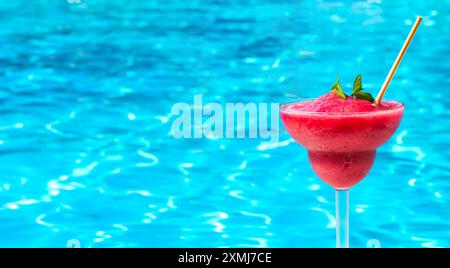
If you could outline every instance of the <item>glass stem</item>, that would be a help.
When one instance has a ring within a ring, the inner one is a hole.
[[[335,190],[336,215],[336,242],[337,240],[336,247],[339,248],[349,248],[349,190],[347,189],[345,190]]]

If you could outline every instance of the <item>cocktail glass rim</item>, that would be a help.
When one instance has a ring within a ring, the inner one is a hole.
[[[284,107],[291,104],[306,102],[315,100],[317,98],[299,98],[294,100],[280,103],[279,108],[280,112],[295,114],[319,115],[347,116],[350,117],[372,115],[375,113],[387,113],[398,110],[404,109],[404,103],[399,101],[391,100],[383,100],[382,104],[387,102],[399,104],[399,106],[391,108],[384,110],[379,110],[359,112],[338,112],[316,111],[301,111],[289,110]]]

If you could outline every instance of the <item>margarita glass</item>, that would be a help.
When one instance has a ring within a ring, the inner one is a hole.
[[[386,142],[394,133],[398,127],[403,116],[404,106],[401,102],[385,101],[376,106],[367,101],[350,98],[341,101],[335,93],[330,93],[313,100],[300,100],[280,105],[280,116],[284,126],[293,139],[307,149],[309,160],[314,171],[321,179],[335,189],[336,205],[336,225],[337,247],[349,247],[349,188],[361,181],[369,172],[375,159],[376,149]]]

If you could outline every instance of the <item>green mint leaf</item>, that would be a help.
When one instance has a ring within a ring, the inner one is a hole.
[[[373,103],[375,100],[371,94],[367,92],[357,91],[358,92],[354,92],[352,95],[358,99],[365,100],[369,101],[369,102]]]
[[[336,83],[334,83],[331,89],[331,92],[336,92],[337,94],[340,98],[345,100],[346,98],[346,96],[343,90],[340,85],[340,78],[338,74],[338,79]]]
[[[362,85],[361,74],[358,74],[356,78],[355,79],[353,86],[353,95],[356,92],[362,91]]]
[[[365,100],[366,100],[372,103],[375,101],[371,94],[367,92],[363,92],[361,74],[360,75],[359,73],[355,79],[353,86],[353,92],[351,95],[358,99]]]

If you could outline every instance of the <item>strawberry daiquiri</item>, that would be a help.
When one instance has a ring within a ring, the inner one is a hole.
[[[353,85],[353,92],[349,95],[345,94],[340,85],[339,76],[337,82],[333,85],[330,92],[315,99],[292,102],[280,105],[280,116],[283,124],[292,138],[307,149],[309,160],[314,171],[320,178],[336,190],[336,237],[337,247],[349,247],[349,188],[361,181],[369,172],[374,162],[377,148],[384,144],[397,130],[403,115],[404,107],[402,103],[393,101],[376,101],[369,92],[364,92],[362,86],[361,75],[357,75]]]
[[[363,179],[368,173],[374,161],[377,148],[383,144],[394,134],[400,123],[403,113],[403,103],[391,101],[385,101],[376,106],[368,101],[349,96],[343,99],[335,92],[331,92],[314,100],[302,101],[281,105],[280,114],[283,124],[291,136],[308,150],[309,159],[313,169],[320,178],[336,189],[348,189]]]

